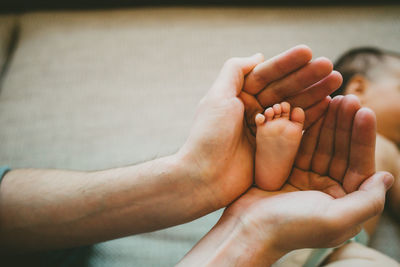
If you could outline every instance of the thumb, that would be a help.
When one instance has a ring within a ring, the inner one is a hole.
[[[337,218],[341,218],[342,227],[348,228],[362,223],[381,212],[384,207],[386,191],[390,188],[394,180],[393,176],[387,172],[377,172],[362,183],[362,184],[358,190],[334,201],[334,206],[332,208],[336,214]]]
[[[210,88],[210,93],[217,96],[228,97],[234,97],[239,95],[242,89],[244,81],[244,76],[250,72],[255,66],[263,61],[264,57],[260,52],[254,55],[249,57],[238,57],[232,58],[226,61],[219,74],[211,89]]]

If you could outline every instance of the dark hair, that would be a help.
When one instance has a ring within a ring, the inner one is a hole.
[[[338,71],[342,74],[343,78],[343,82],[340,88],[331,94],[332,97],[339,95],[343,95],[349,81],[354,75],[359,74],[369,78],[369,74],[370,70],[384,62],[386,54],[395,54],[390,52],[385,52],[377,48],[369,47],[362,47],[358,48],[355,48],[348,51],[338,58],[334,65],[334,69]]]

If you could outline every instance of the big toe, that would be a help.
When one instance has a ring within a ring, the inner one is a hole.
[[[298,107],[297,107],[293,109],[291,113],[291,121],[302,124],[304,124],[305,118],[305,114],[302,108]]]

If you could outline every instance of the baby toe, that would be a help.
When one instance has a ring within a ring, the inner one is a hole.
[[[259,126],[263,124],[265,120],[265,116],[262,114],[258,113],[255,118],[255,122],[257,126]]]
[[[302,124],[304,124],[305,118],[305,114],[302,108],[298,107],[297,107],[292,110],[290,118],[291,116],[291,121],[296,122]]]
[[[264,113],[265,117],[266,117],[266,121],[271,121],[273,118],[275,113],[273,108],[271,107],[270,107],[266,109]]]
[[[281,109],[282,111],[281,116],[285,118],[289,118],[290,116],[290,104],[287,102],[282,102],[281,105]]]
[[[273,108],[272,106],[274,113],[274,119],[279,118],[281,117],[282,109],[280,104],[275,104],[274,106],[273,104]]]

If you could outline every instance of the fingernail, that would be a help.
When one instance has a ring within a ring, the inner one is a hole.
[[[394,181],[394,179],[393,175],[389,174],[388,175],[387,173],[383,179],[384,184],[387,191],[390,187],[391,187]]]

